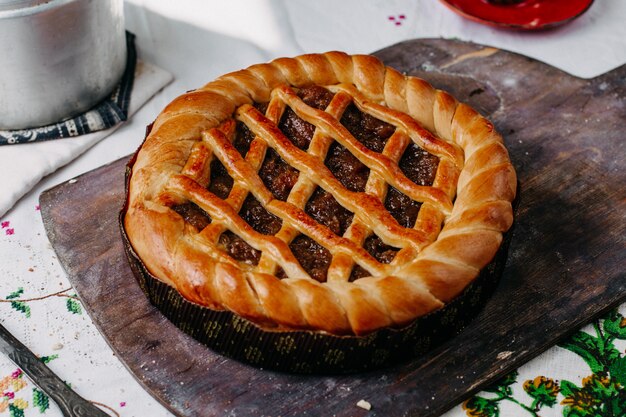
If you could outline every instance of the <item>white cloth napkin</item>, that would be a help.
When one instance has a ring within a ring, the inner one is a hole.
[[[40,142],[15,145],[0,146],[0,217],[4,214],[24,195],[30,190],[45,176],[71,161],[101,140],[115,131],[121,123],[109,129],[92,133],[78,137]],[[155,94],[170,82],[173,77],[170,73],[156,66],[137,60],[134,83],[128,115],[129,118]]]

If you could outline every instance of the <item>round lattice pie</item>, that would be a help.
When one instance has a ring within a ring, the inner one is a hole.
[[[159,115],[136,156],[129,182],[128,206],[123,223],[132,247],[150,273],[179,292],[187,300],[210,309],[231,311],[267,330],[315,330],[337,335],[363,335],[383,328],[403,326],[442,307],[459,295],[494,257],[513,218],[511,203],[515,196],[516,177],[501,137],[487,120],[466,105],[420,79],[403,75],[372,57],[333,52],[280,59],[223,76],[201,88],[178,97]]]

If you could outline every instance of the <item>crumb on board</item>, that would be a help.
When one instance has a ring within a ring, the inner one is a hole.
[[[505,360],[509,358],[513,353],[512,351],[502,351],[504,352],[499,352],[496,358],[498,360]]]
[[[355,404],[359,407],[366,410],[371,410],[372,407],[370,403],[369,402],[362,399]]]

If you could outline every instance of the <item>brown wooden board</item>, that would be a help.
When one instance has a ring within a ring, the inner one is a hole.
[[[375,53],[388,64],[406,73],[423,77],[489,116],[504,136],[520,179],[521,197],[507,265],[500,286],[478,317],[458,336],[428,354],[395,368],[347,376],[309,376],[282,374],[259,369],[219,356],[179,331],[148,303],[133,277],[124,254],[117,222],[118,211],[123,204],[124,159],[42,193],[41,210],[48,236],[85,307],[117,355],[150,393],[177,415],[194,416],[318,416],[437,416],[482,387],[532,358],[572,331],[626,299],[625,251],[626,167],[624,162],[626,137],[626,65],[592,80],[578,79],[527,57],[452,40],[415,40],[396,45]],[[374,407],[369,412],[355,406],[363,398]]]

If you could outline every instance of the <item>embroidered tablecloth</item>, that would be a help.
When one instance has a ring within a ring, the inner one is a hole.
[[[226,72],[281,56],[335,49],[355,53],[368,53],[403,40],[424,37],[458,38],[520,52],[582,77],[596,76],[626,62],[626,2],[619,0],[597,0],[585,15],[564,27],[541,33],[508,32],[461,19],[435,0],[255,0],[233,0],[229,1],[183,0],[172,2],[153,0],[131,0],[125,8],[127,30],[137,34],[138,57],[174,73],[175,81],[149,102],[118,130],[72,162],[42,180],[8,212],[0,218],[0,321],[82,396],[121,416],[170,416],[169,412],[145,392],[114,355],[89,319],[72,289],[46,237],[37,203],[39,194],[49,187],[133,152],[142,140],[144,129],[170,100],[182,92],[195,88]],[[591,323],[497,383],[446,413],[446,417],[601,416],[626,416],[626,307],[622,307],[596,322]],[[61,416],[60,409],[5,357],[0,357],[0,416]],[[366,411],[355,404],[355,415],[367,415]],[[372,410],[385,414],[372,403]]]

